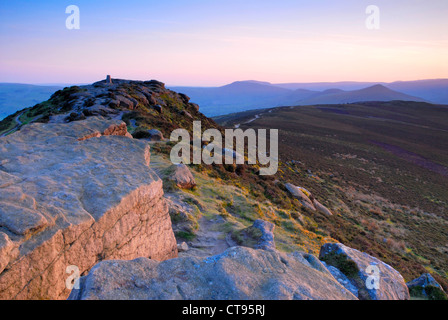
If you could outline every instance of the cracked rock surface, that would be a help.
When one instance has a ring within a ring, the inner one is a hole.
[[[67,124],[51,123],[44,124],[38,123],[25,126],[20,131],[0,139],[0,299],[66,299],[71,291],[66,288],[66,279],[71,275],[65,271],[69,265],[77,266],[81,274],[86,274],[99,260],[120,259],[128,260],[143,256],[159,261],[177,257],[177,247],[163,193],[162,182],[149,167],[150,159],[149,146],[144,142],[130,138],[123,121],[91,117],[86,120]]]
[[[140,258],[130,261],[123,261],[113,260],[100,262],[91,270],[87,276],[81,278],[79,290],[74,289],[70,295],[69,300],[92,300],[111,299],[128,300],[141,299],[145,300],[162,299],[189,300],[244,300],[248,299],[263,300],[279,299],[284,300],[324,300],[329,299],[356,300],[356,297],[335,280],[322,264],[313,256],[303,253],[296,252],[291,254],[282,253],[274,250],[265,250],[242,247],[231,247],[223,253],[203,259],[198,257],[181,257],[160,262],[144,258]]]

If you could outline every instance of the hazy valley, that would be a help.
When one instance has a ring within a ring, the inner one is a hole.
[[[24,108],[33,106],[38,103],[47,100],[56,91],[63,88],[60,86],[42,86],[25,84],[7,83],[0,83],[0,120],[13,113]]]
[[[448,79],[434,80],[407,81],[387,83],[359,82],[285,83],[279,84],[257,81],[238,81],[224,86],[204,88],[198,87],[169,87],[174,90],[189,95],[193,101],[201,105],[202,111],[207,116],[215,116],[255,109],[283,106],[350,103],[364,101],[390,101],[394,100],[413,101],[424,101],[432,103],[448,104]]]

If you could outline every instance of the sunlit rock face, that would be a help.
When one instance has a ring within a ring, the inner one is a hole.
[[[16,133],[0,139],[0,299],[66,299],[70,292],[66,285],[66,281],[70,274],[66,272],[68,266],[76,266],[83,275],[99,261],[110,259],[134,259],[138,257],[147,257],[159,261],[177,257],[177,247],[163,193],[162,182],[149,167],[150,159],[149,147],[145,142],[132,139],[128,133],[124,122],[96,117],[91,117],[87,120],[68,123],[29,124]]]

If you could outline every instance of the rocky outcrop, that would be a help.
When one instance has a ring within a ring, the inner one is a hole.
[[[333,214],[330,210],[315,199],[313,200],[313,204],[316,210],[321,213],[328,216],[332,216]]]
[[[310,192],[304,188],[294,185],[290,183],[286,183],[285,186],[288,191],[306,208],[313,211],[317,211],[328,216],[332,216],[332,212],[326,207],[316,200]]]
[[[134,131],[133,137],[137,139],[144,139],[150,141],[162,141],[164,140],[164,136],[163,135],[159,130],[155,129],[152,129],[148,130],[139,130],[135,132]]]
[[[186,242],[182,242],[182,243],[177,244],[178,252],[187,252],[189,249],[189,247],[187,243]]]
[[[325,268],[316,258],[312,259],[308,254],[301,253],[287,254],[276,251],[257,250],[244,247],[231,247],[221,254],[204,259],[193,257],[177,258],[161,262],[156,261],[145,258],[141,258],[131,261],[103,261],[96,265],[87,276],[81,278],[79,290],[74,289],[70,295],[69,299],[89,300],[106,299],[141,299],[218,300],[266,299],[300,300],[321,299],[356,300],[354,296],[333,278]]]
[[[409,293],[401,275],[394,269],[377,259],[366,254],[340,244],[327,244],[322,247],[320,257],[323,261],[310,254],[304,252],[282,253],[275,249],[273,232],[274,226],[267,221],[257,220],[253,226],[242,230],[240,235],[249,235],[255,241],[248,247],[231,247],[221,254],[205,258],[192,255],[160,262],[142,258],[131,261],[104,261],[95,266],[87,276],[81,278],[80,288],[72,291],[69,299],[77,300],[118,299],[182,299],[197,300],[286,299],[323,299],[342,300],[346,299],[385,300],[409,300]]]
[[[188,111],[182,110],[180,112],[181,115],[189,118],[192,119],[193,117]]]
[[[185,202],[183,198],[171,193],[172,194],[166,194],[166,202],[168,206],[169,214],[171,218],[173,231],[176,233],[181,232],[194,233],[197,228],[197,224],[196,219],[194,216],[194,211],[193,206]]]
[[[7,234],[3,233],[5,232],[0,232],[0,273],[4,270],[11,260],[13,260],[17,257],[18,253],[18,245],[11,241]]]
[[[87,85],[67,87],[54,93],[49,100],[39,103],[32,107],[24,109],[0,121],[0,136],[6,135],[18,130],[29,123],[39,122],[44,123],[63,123],[86,120],[86,118],[100,116],[110,119],[118,119],[124,121],[132,134],[141,134],[141,138],[149,138],[147,131],[151,128],[157,129],[165,137],[169,137],[174,129],[183,128],[191,132],[193,120],[201,121],[202,128],[208,128],[223,129],[211,119],[199,112],[198,106],[189,102],[189,97],[166,88],[164,83],[155,80],[145,81],[138,81],[110,78]],[[19,118],[28,120],[21,123]]]
[[[411,281],[407,283],[411,296],[418,298],[422,298],[432,300],[448,300],[448,297],[444,291],[441,285],[433,278],[431,274],[425,273],[418,278]]]
[[[301,204],[306,207],[314,211],[316,210],[311,199],[309,198],[310,194],[311,193],[307,192],[304,188],[298,187],[290,183],[286,183],[285,186],[287,190],[291,193],[291,195],[298,199]]]
[[[192,103],[189,104],[192,105],[196,111],[199,111],[200,108],[198,104]]]
[[[328,270],[339,283],[341,284],[354,295],[358,298],[359,292],[358,288],[354,285],[350,279],[338,269],[335,267],[331,265],[326,264],[323,260],[322,263]]]
[[[252,227],[257,229],[260,230],[261,234],[259,241],[254,248],[258,249],[271,250],[275,250],[274,233],[273,233],[275,226],[273,223],[264,220],[258,219],[254,222],[254,223]]]
[[[190,189],[195,187],[196,186],[196,182],[193,175],[189,169],[185,164],[178,164],[173,166],[173,172],[170,176],[169,179],[173,181],[177,186],[178,187],[182,189]]]
[[[124,122],[93,117],[83,121],[72,122],[68,124],[50,123],[31,124],[23,127],[20,131],[0,139],[0,299],[64,299],[71,292],[66,287],[66,279],[71,275],[66,272],[68,266],[76,266],[82,275],[99,261],[107,259],[134,259],[138,257],[149,257],[154,261],[177,257],[177,248],[166,204],[163,197],[162,182],[149,167],[150,158],[149,147],[146,143],[129,138]]]
[[[257,249],[271,250],[275,250],[274,232],[275,225],[272,223],[261,219],[257,219],[252,226],[239,231],[237,231],[232,234],[232,238],[236,243],[240,245]]]
[[[164,140],[164,136],[163,135],[159,130],[155,129],[150,129],[152,130],[148,130],[149,137],[151,141],[160,141]]]
[[[349,290],[354,293],[354,287],[358,292],[357,298],[364,300],[407,300],[410,298],[408,289],[400,273],[388,265],[378,259],[367,254],[339,243],[328,243],[323,245],[320,251],[319,259],[323,261],[328,265],[334,267],[336,270],[329,269],[336,279]],[[341,272],[345,277],[338,276]]]
[[[105,117],[110,116],[116,116],[120,114],[120,111],[111,108],[106,106],[99,105],[95,105],[93,106],[83,110],[82,113],[85,117],[97,116],[101,116]]]

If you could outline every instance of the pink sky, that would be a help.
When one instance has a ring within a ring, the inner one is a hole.
[[[339,4],[327,0],[312,4],[308,1],[282,1],[278,2],[248,1],[243,4],[232,1],[192,1],[187,3],[179,0],[166,5],[149,1],[128,1],[127,5],[104,1],[94,2],[78,1],[81,12],[81,30],[69,30],[65,29],[65,7],[52,0],[20,7],[20,1],[0,5],[0,40],[3,45],[0,54],[0,82],[45,83],[88,83],[104,78],[107,73],[117,78],[142,79],[158,79],[170,85],[197,85],[206,86],[221,85],[237,80],[255,79],[273,82],[354,81],[390,81],[448,77],[448,1],[426,0],[375,1],[381,10],[381,30],[367,30],[365,8],[371,2],[350,0]]]

